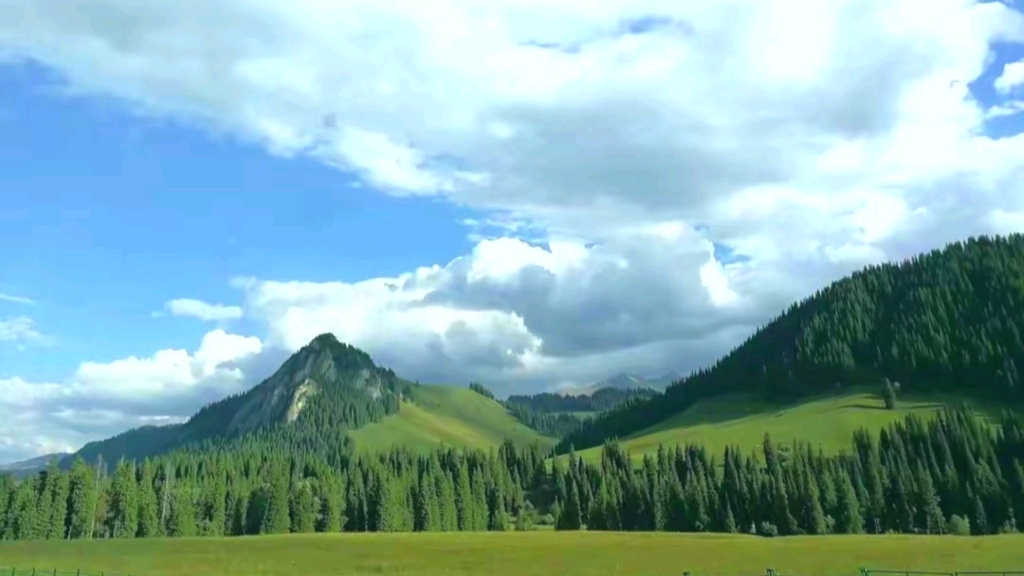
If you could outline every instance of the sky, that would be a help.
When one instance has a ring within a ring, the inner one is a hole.
[[[1024,232],[1024,4],[959,0],[726,0],[691,3],[657,0],[356,1],[332,4],[310,0],[13,0],[0,4],[0,463],[70,449],[139,425],[178,422],[206,403],[253,386],[312,337],[329,330],[407,378],[440,383],[483,382],[500,395],[590,383],[618,372],[652,375],[705,367],[795,301],[865,265],[902,259],[973,235]]]

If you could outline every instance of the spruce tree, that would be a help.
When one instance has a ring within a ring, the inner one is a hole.
[[[108,513],[110,525],[109,529],[112,537],[117,538],[126,538],[135,537],[138,531],[138,517],[139,507],[138,488],[135,475],[135,467],[133,463],[122,460],[116,467],[110,490]]]
[[[95,472],[81,458],[77,458],[73,463],[69,472],[70,476],[68,515],[68,537],[73,539],[90,537],[97,496]]]
[[[313,490],[308,479],[301,479],[293,482],[293,488],[290,493],[290,504],[291,532],[298,533],[307,533],[315,531],[317,510]]]
[[[861,514],[861,510],[854,487],[849,476],[845,471],[841,471],[839,477],[837,496],[836,532],[850,534],[859,534],[863,532],[863,518]]]
[[[136,534],[140,537],[153,537],[161,534],[161,527],[159,521],[159,505],[156,491],[154,486],[155,482],[155,470],[152,462],[148,461],[143,462],[138,487],[138,523]]]
[[[560,513],[556,519],[556,530],[579,530],[582,526],[582,518],[577,486],[575,483],[570,483],[568,490],[568,499],[564,507],[561,508]]]
[[[197,529],[195,502],[195,490],[189,481],[182,481],[176,483],[171,490],[167,524],[167,535],[173,537],[191,537],[196,535]]]

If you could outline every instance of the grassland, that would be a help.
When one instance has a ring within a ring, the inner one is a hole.
[[[841,394],[822,395],[794,404],[785,405],[768,402],[752,394],[725,395],[698,402],[685,412],[622,439],[622,443],[637,460],[645,454],[656,451],[659,444],[670,446],[694,442],[703,445],[716,454],[721,454],[726,445],[737,445],[745,451],[759,450],[765,431],[778,443],[787,444],[795,440],[814,442],[829,454],[850,449],[853,433],[860,428],[878,430],[913,413],[928,418],[949,405],[961,406],[965,398],[954,396],[908,396],[901,399],[895,410],[886,410],[878,393],[857,391]],[[971,404],[979,411],[996,417],[1003,407],[971,400]],[[581,451],[581,457],[593,461],[599,459],[601,448],[597,447]]]
[[[554,445],[555,439],[544,436],[517,420],[500,404],[464,387],[432,385],[421,385],[413,388],[412,401],[403,402],[399,413],[349,433],[359,451],[384,451],[396,446],[405,446],[414,451],[426,452],[445,446],[485,449],[499,446],[504,439],[508,438],[520,446],[536,441],[543,447]]]
[[[766,539],[752,536],[651,533],[544,532],[505,533],[430,533],[297,535],[230,538],[110,540],[100,541],[55,541],[0,543],[0,566],[35,567],[43,574],[61,571],[152,576],[340,576],[378,574],[393,576],[534,576],[588,576],[607,575],[640,576],[678,576],[687,570],[697,576],[763,575],[765,567],[774,567],[780,575],[855,575],[859,567],[938,572],[1024,570],[1024,536],[959,537],[945,536],[821,536]]]

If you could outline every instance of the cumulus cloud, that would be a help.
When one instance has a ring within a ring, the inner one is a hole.
[[[1024,59],[1005,64],[1001,74],[995,81],[993,86],[1000,92],[1005,94],[1024,86]]]
[[[169,301],[165,304],[165,308],[171,315],[196,318],[205,321],[221,321],[237,319],[243,317],[243,311],[240,307],[220,304],[210,304],[199,300],[182,298]]]
[[[249,0],[146,2],[139,0],[21,0],[0,8],[0,53],[10,60],[33,59],[62,73],[69,93],[118,97],[143,115],[168,116],[259,144],[274,155],[308,156],[361,177],[366,185],[392,195],[434,195],[477,210],[472,253],[390,278],[318,283],[286,278],[239,280],[246,311],[266,327],[263,351],[247,357],[264,363],[327,329],[369,350],[382,362],[423,380],[481,379],[504,391],[603,377],[609,370],[690,370],[715,358],[790,302],[865,264],[904,257],[971,234],[1024,231],[1024,135],[989,138],[986,121],[1018,112],[1013,100],[986,110],[966,89],[991,63],[993,45],[1024,42],[1024,17],[1005,3],[956,0],[729,0],[689,3],[662,0],[452,1],[442,5],[404,0],[328,3]],[[993,87],[1008,94],[1017,82],[1017,66],[1011,63]],[[714,258],[715,243],[744,258],[726,264]],[[172,353],[159,364],[177,375]],[[122,378],[108,368],[105,383]]]
[[[109,436],[139,425],[170,423],[183,420],[205,404],[239,391],[252,384],[245,376],[246,367],[264,351],[260,338],[227,333],[219,329],[207,333],[193,352],[182,349],[163,349],[147,357],[128,357],[107,363],[83,362],[69,380],[64,382],[31,382],[17,377],[0,380],[0,462],[47,452],[78,448],[87,441]]]

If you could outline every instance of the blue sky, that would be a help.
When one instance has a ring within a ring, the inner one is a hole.
[[[362,185],[354,177],[306,158],[284,159],[230,137],[215,137],[184,124],[140,118],[116,100],[95,97],[70,99],[60,96],[57,80],[36,65],[0,66],[0,185],[4,198],[0,213],[0,254],[0,293],[26,296],[37,302],[31,306],[0,300],[0,317],[29,313],[56,342],[23,350],[0,346],[0,378],[21,375],[50,381],[67,376],[83,358],[104,361],[167,347],[193,347],[197,321],[187,318],[152,318],[165,302],[180,296],[233,304],[240,296],[229,280],[240,276],[317,281],[350,281],[398,274],[425,264],[443,263],[472,248],[462,221],[473,213],[434,199],[389,197]]]
[[[466,0],[423,14],[384,0],[358,2],[361,19],[349,18],[345,7],[312,2],[268,3],[239,0],[182,6],[133,0],[27,0],[22,20],[0,24],[0,461],[66,448],[136,425],[185,417],[205,401],[259,382],[283,355],[325,330],[364,348],[406,376],[430,381],[485,382],[500,394],[587,384],[621,371],[650,375],[705,367],[790,303],[867,264],[906,257],[970,235],[1024,231],[1024,112],[1024,64],[1024,17],[1020,0],[976,6],[957,0],[935,0],[926,19],[912,13],[923,5],[893,0],[864,4],[866,22],[907,19],[867,35],[839,1],[822,0],[814,12],[798,1],[773,0],[772,10],[735,12],[730,0],[645,9],[628,0],[572,0],[541,7],[495,1],[483,12]],[[218,322],[193,311],[204,303],[240,307]],[[194,299],[192,312],[167,313],[176,299]],[[953,79],[970,80],[966,99]],[[335,118],[336,129],[324,131],[323,116]],[[215,5],[218,18],[194,11]]]

